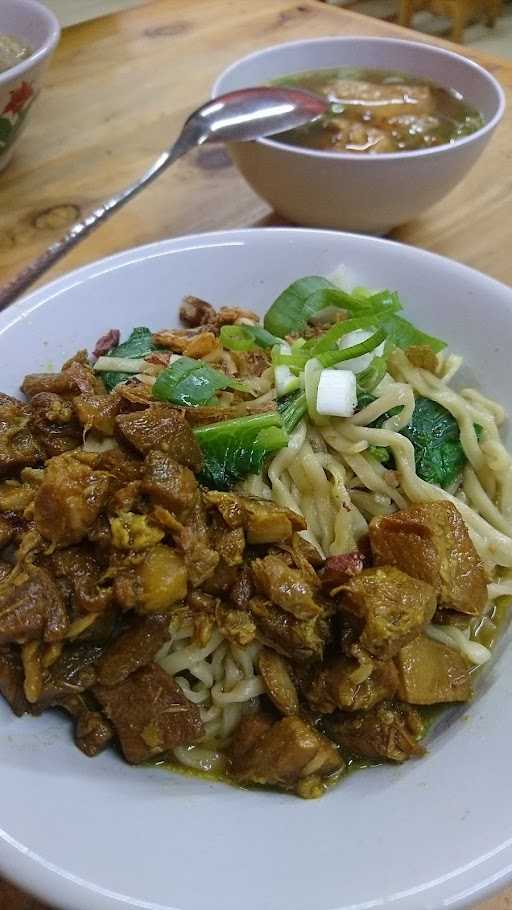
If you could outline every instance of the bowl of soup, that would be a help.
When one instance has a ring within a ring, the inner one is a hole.
[[[414,218],[447,195],[463,179],[480,156],[503,115],[505,103],[502,87],[486,69],[459,54],[424,43],[387,38],[335,37],[292,42],[264,49],[235,62],[218,77],[212,89],[213,97],[232,90],[266,83],[301,87],[327,98],[330,107],[326,115],[309,126],[254,142],[231,144],[230,152],[238,168],[254,190],[284,218],[296,224],[382,234]]]
[[[40,91],[46,67],[59,39],[60,29],[55,15],[47,8],[35,0],[0,0],[0,170],[6,166],[12,157],[16,145],[26,125],[32,106]]]

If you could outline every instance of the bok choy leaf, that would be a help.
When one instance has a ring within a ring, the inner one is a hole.
[[[202,405],[212,400],[217,391],[227,389],[244,389],[243,383],[233,379],[220,371],[199,360],[183,356],[177,359],[168,367],[160,372],[152,388],[153,397],[179,405],[190,406]]]
[[[280,415],[275,412],[235,419],[197,428],[194,432],[203,454],[203,465],[199,480],[208,488],[218,490],[228,490],[241,478],[249,474],[260,472],[266,459],[288,444],[288,436],[283,428]]]

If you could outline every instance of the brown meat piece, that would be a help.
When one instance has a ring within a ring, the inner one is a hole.
[[[185,599],[187,592],[187,570],[182,555],[178,552],[163,544],[159,544],[146,552],[144,560],[138,568],[137,573],[141,586],[141,591],[138,609],[142,612],[166,613],[177,603]]]
[[[143,463],[119,447],[118,449],[111,449],[105,452],[98,454],[95,466],[97,470],[103,471],[109,474],[117,487],[121,487],[136,481],[141,477],[143,469]]]
[[[102,391],[102,381],[98,380],[90,366],[79,359],[74,359],[65,364],[61,372],[55,373],[27,374],[20,388],[29,399],[40,393],[53,393],[68,398],[85,393],[94,394]]]
[[[81,426],[87,430],[92,429],[106,436],[113,436],[115,431],[115,418],[121,411],[121,398],[115,394],[101,395],[84,394],[73,399],[74,411]]]
[[[35,494],[35,489],[28,482],[20,483],[15,480],[5,480],[0,483],[0,513],[15,513],[21,516],[27,507],[33,501]]]
[[[33,708],[36,713],[40,713],[50,707],[66,705],[66,699],[77,695],[91,688],[96,680],[96,664],[104,649],[102,645],[87,643],[75,642],[66,646],[61,655],[44,673],[42,692]]]
[[[61,593],[51,576],[45,569],[27,565],[15,574],[13,579],[11,575],[0,585],[0,643],[11,642],[25,642],[33,640],[58,641],[64,638],[68,625],[68,619]]]
[[[243,527],[246,532],[248,544],[263,544],[280,543],[291,538],[294,530],[305,530],[306,524],[303,518],[293,511],[277,505],[271,501],[235,494],[212,491],[205,494],[206,502],[216,507],[229,528]]]
[[[76,718],[75,731],[75,742],[77,746],[83,753],[89,757],[94,757],[101,753],[112,741],[115,734],[112,726],[108,720],[98,711],[85,710]]]
[[[255,639],[256,635],[256,626],[253,619],[249,613],[243,610],[234,609],[230,609],[221,604],[218,604],[215,611],[216,622],[219,629],[226,638],[238,646],[243,647],[247,645]]]
[[[28,406],[4,394],[0,394],[0,475],[16,471],[26,466],[35,466],[45,459],[45,452],[30,426],[30,410]]]
[[[244,715],[235,730],[230,746],[230,758],[234,766],[238,766],[242,764],[248,754],[253,750],[257,743],[265,734],[271,730],[275,722],[275,718],[259,709],[258,711]]]
[[[242,528],[236,528],[232,529],[224,528],[218,528],[213,530],[211,535],[213,547],[222,559],[230,566],[235,566],[242,565],[244,561],[245,541],[245,535]]]
[[[96,707],[89,704],[84,694],[72,693],[60,698],[55,706],[63,709],[75,719],[74,737],[76,746],[88,757],[95,757],[107,747],[114,737],[114,731],[109,721],[98,711]]]
[[[43,538],[59,546],[65,546],[79,542],[84,538],[106,504],[110,489],[110,478],[105,472],[94,470],[95,457],[70,453],[59,456],[47,462],[43,482],[37,492],[34,505],[34,517],[37,529]]]
[[[18,649],[10,645],[4,645],[0,647],[0,692],[9,704],[13,712],[19,717],[28,712],[30,707],[25,697],[24,690],[24,673],[21,658]]]
[[[196,504],[187,522],[174,536],[175,543],[183,553],[190,583],[194,588],[204,584],[213,577],[220,562],[220,555],[211,547],[210,533],[205,509],[200,499]]]
[[[291,614],[281,610],[263,597],[255,596],[250,599],[247,606],[256,622],[259,640],[291,660],[304,661],[314,658],[321,660],[329,632],[329,627],[322,615],[310,620],[299,620]]]
[[[258,659],[258,668],[268,696],[279,711],[285,715],[297,714],[299,710],[299,700],[297,690],[291,676],[290,669],[285,659],[273,650],[264,647],[260,653]]]
[[[398,688],[398,673],[392,661],[372,660],[367,654],[367,661],[362,663],[352,658],[338,656],[332,659],[317,672],[306,692],[307,699],[312,709],[321,713],[331,713],[337,709],[348,711],[368,710],[380,702],[395,696]]]
[[[377,760],[382,759],[401,763],[413,756],[422,756],[425,751],[416,738],[422,727],[420,716],[412,709],[385,703],[378,705],[369,711],[352,716],[338,715],[329,725],[329,734],[341,747],[343,751],[353,756]]]
[[[82,431],[76,419],[74,411],[69,401],[54,393],[39,393],[33,397],[30,406],[32,417],[32,425],[35,430],[37,437],[43,446],[48,457],[52,457],[73,449],[82,444]]]
[[[369,528],[372,551],[376,562],[382,565],[394,565],[416,578],[423,580],[433,586],[443,607],[474,615],[481,613],[487,602],[487,580],[484,568],[471,540],[466,526],[458,510],[450,501],[439,501],[415,506],[409,509],[373,519]]]
[[[426,705],[467,701],[471,695],[470,677],[466,663],[459,652],[422,634],[400,650],[396,660],[400,679],[399,696],[403,702],[416,705]]]
[[[236,581],[230,591],[230,599],[237,609],[245,610],[247,608],[249,601],[254,594],[254,587],[250,571],[245,566],[238,576]]]
[[[112,563],[108,571],[114,578],[114,597],[118,605],[125,610],[134,609],[141,614],[154,613],[168,613],[174,610],[175,605],[184,601],[187,595],[187,570],[181,553],[164,544],[158,544],[139,554],[128,554],[125,562],[118,566]]]
[[[146,455],[142,485],[142,491],[150,498],[153,503],[160,505],[174,513],[180,522],[184,522],[189,518],[193,508],[199,497],[199,488],[194,475],[190,469],[179,464],[170,454],[154,449]]]
[[[136,621],[132,626],[122,633],[108,648],[98,662],[97,674],[98,684],[108,686],[115,686],[122,682],[132,673],[151,662],[164,643],[169,639],[169,616],[156,614]]]
[[[165,406],[154,405],[142,411],[118,415],[116,419],[116,425],[122,436],[144,455],[153,449],[158,449],[171,452],[173,457],[178,463],[188,467],[195,472],[199,472],[202,462],[201,451],[193,433],[181,411]]]
[[[215,308],[210,304],[200,298],[188,295],[184,297],[179,313],[181,321],[186,325],[190,327],[204,326],[215,323],[217,314]]]
[[[434,589],[425,582],[412,578],[394,567],[384,566],[365,570],[353,578],[341,588],[343,595],[343,608],[363,622],[363,627],[360,642],[370,653],[382,659],[393,657],[406,644],[418,635],[432,618],[436,608],[436,599]]]
[[[198,740],[203,732],[198,707],[187,700],[173,679],[154,663],[133,673],[122,683],[114,687],[96,686],[93,693],[112,722],[118,735],[123,753],[128,762],[137,764],[182,745],[188,745]]]
[[[298,570],[288,566],[285,561],[275,555],[268,555],[262,559],[252,560],[251,569],[256,589],[279,607],[299,619],[307,620],[318,616],[322,609],[314,599],[314,591],[307,576]]]
[[[102,569],[90,547],[86,545],[81,545],[58,550],[43,560],[44,567],[48,569],[58,584],[66,599],[68,609],[75,619],[77,614],[92,612],[101,612],[109,606],[112,598],[111,588],[100,586],[100,577],[102,573]]]
[[[288,716],[276,722],[265,732],[241,755],[236,745],[236,731],[232,751],[232,770],[239,782],[276,786],[291,790],[300,780],[315,774],[324,777],[332,775],[342,769],[343,763],[334,746],[311,726],[298,716]]]

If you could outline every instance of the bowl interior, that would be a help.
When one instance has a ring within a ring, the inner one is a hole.
[[[227,91],[264,83],[281,76],[308,70],[345,66],[350,67],[398,70],[429,79],[459,92],[479,111],[487,122],[496,117],[501,105],[500,92],[494,79],[478,65],[457,54],[425,44],[394,39],[354,37],[341,38],[325,38],[300,41],[271,47],[235,62],[218,78],[213,90],[214,96]]]
[[[53,38],[58,27],[55,18],[52,13],[40,4],[31,0],[4,0],[0,5],[0,34],[8,34],[24,41],[36,52],[46,46]],[[10,74],[10,70],[5,71]]]
[[[73,746],[67,720],[57,716],[17,719],[0,703],[0,772],[2,803],[0,869],[65,910],[112,910],[127,907],[160,910],[241,910],[340,910],[417,910],[474,905],[489,887],[504,885],[512,867],[510,761],[510,725],[504,722],[504,705],[509,704],[512,652],[502,649],[472,704],[455,714],[431,736],[427,758],[401,767],[379,767],[351,776],[320,801],[306,801],[267,791],[245,791],[153,769],[127,767],[112,751],[90,761]],[[276,295],[293,280],[304,274],[328,274],[342,262],[351,267],[355,283],[400,290],[411,318],[428,331],[445,338],[466,359],[465,384],[476,384],[512,411],[509,362],[512,345],[512,290],[461,266],[399,243],[327,232],[285,229],[237,231],[179,239],[124,253],[66,276],[0,315],[1,391],[16,394],[23,373],[55,368],[78,348],[92,347],[97,337],[113,326],[126,332],[136,324],[157,328],[175,325],[181,297],[190,292],[219,305],[242,305],[263,313]]]

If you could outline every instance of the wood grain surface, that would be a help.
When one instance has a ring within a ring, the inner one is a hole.
[[[176,135],[187,113],[207,98],[212,80],[229,62],[257,48],[303,37],[368,34],[411,37],[411,33],[380,21],[336,9],[316,0],[159,0],[146,6],[66,29],[48,76],[47,84],[11,166],[0,176],[0,281],[4,281],[52,242],[77,216],[138,175]],[[127,247],[189,232],[281,223],[238,176],[223,149],[211,147],[190,155],[71,254],[50,277]],[[512,105],[486,153],[462,185],[420,219],[393,232],[394,239],[428,248],[476,267],[509,284],[512,280]],[[41,905],[4,882],[0,882],[0,910],[41,910]],[[510,99],[512,92],[512,64],[494,59],[481,61],[499,78]],[[511,892],[483,904],[479,910],[512,910]],[[434,40],[414,33],[417,40]]]

